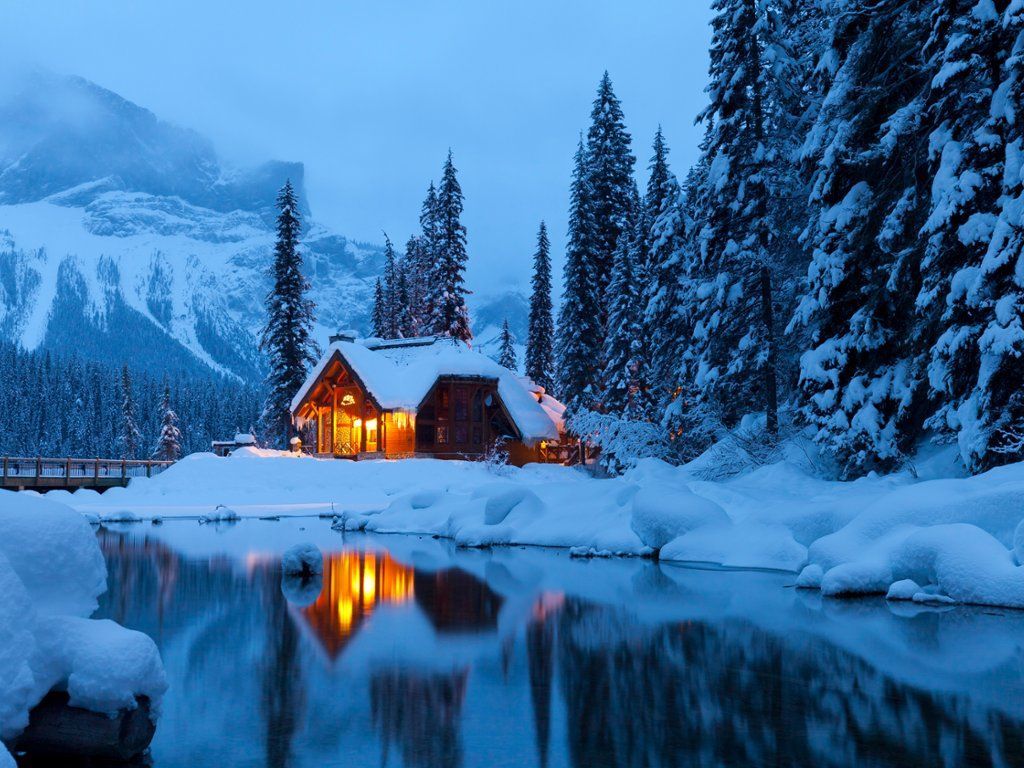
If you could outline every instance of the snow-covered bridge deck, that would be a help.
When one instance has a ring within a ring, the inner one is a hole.
[[[129,480],[136,477],[152,477],[175,463],[168,461],[111,459],[53,458],[31,457],[1,457],[0,488],[23,490],[44,490],[58,488],[90,488],[98,490],[127,485]]]

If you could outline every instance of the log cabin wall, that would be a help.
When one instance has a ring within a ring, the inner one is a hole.
[[[483,455],[498,434],[493,425],[495,411],[501,408],[497,390],[497,381],[493,379],[461,377],[455,378],[441,377],[420,405],[416,415],[415,447],[416,453],[451,458]]]
[[[384,413],[383,425],[386,456],[395,456],[412,455],[415,451],[415,436],[414,419],[410,414],[389,412]]]

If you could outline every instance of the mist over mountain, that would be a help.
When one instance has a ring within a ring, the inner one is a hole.
[[[301,194],[306,217],[303,250],[323,337],[340,326],[366,329],[374,279],[381,269],[381,248],[353,241],[318,224],[310,213],[303,186],[304,167],[298,162],[269,161],[249,170],[225,167],[210,142],[196,132],[161,121],[149,111],[81,78],[34,72],[0,88],[0,335],[29,349],[44,348],[114,363],[132,362],[160,370],[201,366],[252,381],[262,375],[257,343],[273,243],[274,198],[289,177]]]

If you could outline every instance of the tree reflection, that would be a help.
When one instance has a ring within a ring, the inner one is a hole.
[[[467,685],[468,670],[464,669],[445,673],[421,673],[403,670],[388,670],[374,674],[371,681],[371,709],[374,726],[379,731],[382,748],[381,765],[387,765],[391,745],[395,744],[399,748],[403,765],[427,768],[454,768],[462,763],[462,748],[460,734],[460,718]]]
[[[820,640],[797,644],[737,621],[713,625],[696,623],[643,629],[623,610],[597,607],[570,598],[562,611],[558,629],[560,681],[568,719],[568,745],[573,766],[622,766],[763,765],[796,766],[1024,765],[1024,734],[1019,723],[995,711],[973,712],[965,697],[917,689],[895,681],[852,654]]]
[[[266,637],[261,674],[261,707],[265,723],[267,768],[283,768],[290,764],[292,742],[298,723],[302,719],[304,704],[304,682],[298,654],[299,633],[289,613],[286,599],[278,587],[279,577],[276,569],[264,568],[261,574],[266,605]]]

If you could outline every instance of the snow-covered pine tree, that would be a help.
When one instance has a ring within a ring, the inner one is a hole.
[[[707,404],[702,401],[696,385],[696,348],[692,341],[697,302],[696,289],[700,249],[696,237],[706,220],[708,211],[707,198],[708,147],[711,133],[710,126],[706,130],[699,160],[689,171],[682,187],[677,184],[665,197],[661,210],[651,227],[648,259],[651,284],[644,319],[649,336],[652,399],[656,402],[655,411],[668,433],[673,449],[681,460],[690,460],[705,449],[712,429],[718,428],[707,415]]]
[[[385,260],[382,289],[383,293],[383,312],[384,322],[381,327],[384,332],[382,338],[393,339],[401,337],[398,326],[398,317],[399,311],[397,305],[398,281],[398,268],[395,252],[391,240],[385,232]]]
[[[1005,395],[993,399],[976,390],[981,366],[985,377],[1001,365],[982,366],[980,338],[992,316],[993,303],[1006,295],[1005,273],[994,285],[983,286],[982,269],[998,218],[1005,164],[1005,140],[1016,119],[993,107],[993,98],[999,88],[1015,34],[1012,23],[1006,23],[996,9],[1008,3],[978,3],[974,0],[941,0],[932,12],[931,36],[925,49],[932,75],[928,94],[927,117],[930,126],[928,176],[931,180],[930,206],[923,230],[924,246],[920,269],[921,287],[916,300],[920,327],[915,337],[935,341],[928,353],[928,378],[935,406],[928,424],[943,433],[959,436],[962,461],[975,472],[1006,459],[990,450],[1008,400]]]
[[[423,251],[422,238],[412,235],[407,241],[400,274],[404,280],[407,299],[406,303],[407,331],[404,335],[406,338],[424,335],[429,332],[426,321],[429,317],[423,271],[424,258]]]
[[[439,334],[467,342],[472,339],[465,297],[467,292],[465,288],[464,273],[468,257],[466,251],[466,229],[461,222],[463,207],[463,195],[452,159],[452,154],[449,149],[437,195],[437,269],[435,274],[438,290],[438,302],[434,308],[434,328]]]
[[[305,380],[307,367],[315,362],[319,354],[319,348],[313,336],[315,306],[307,296],[310,285],[302,273],[302,257],[298,247],[301,225],[297,196],[290,182],[286,181],[276,200],[279,213],[277,220],[277,237],[270,275],[273,285],[265,300],[267,320],[261,334],[260,349],[268,354],[269,372],[265,383],[267,394],[261,419],[263,433],[270,444],[284,447],[291,434],[290,401]]]
[[[375,281],[373,309],[371,320],[372,332],[375,337],[385,339],[393,338],[389,333],[391,323],[388,314],[388,303],[382,282],[380,278]]]
[[[178,424],[178,417],[171,405],[171,393],[169,380],[165,379],[163,393],[160,403],[160,434],[154,455],[157,459],[167,461],[177,461],[182,455],[181,443],[182,437]]]
[[[640,368],[641,364],[640,325],[639,321],[641,310],[637,282],[635,278],[637,256],[643,252],[644,229],[641,206],[638,195],[627,218],[630,227],[620,235],[616,249],[611,278],[608,288],[608,322],[602,358],[605,362],[602,378],[600,411],[618,416],[637,416],[643,409],[638,402],[641,395]]]
[[[1002,79],[991,101],[995,130],[1004,148],[1002,184],[998,213],[987,250],[967,291],[967,302],[976,311],[981,330],[978,340],[979,363],[974,388],[957,410],[960,451],[973,472],[1024,459],[1024,335],[1024,118],[1024,3],[1016,1],[998,4],[1006,7],[999,22],[1006,37],[1001,49],[1008,53],[1002,68]],[[992,10],[992,4],[978,3],[980,10]]]
[[[541,221],[537,238],[537,247],[533,261],[533,273],[531,285],[528,337],[525,358],[525,374],[550,393],[554,388],[554,322],[552,300],[552,278],[549,240],[545,223]]]
[[[842,12],[831,14],[833,25],[819,70],[825,79],[822,106],[802,148],[811,181],[805,245],[811,256],[806,288],[789,328],[806,327],[810,346],[800,358],[801,415],[814,429],[817,443],[835,457],[840,476],[850,478],[871,470],[886,471],[898,466],[917,433],[921,412],[922,372],[915,368],[914,302],[917,292],[913,254],[921,226],[917,156],[927,137],[922,137],[923,92],[931,78],[921,57],[929,32],[926,3],[878,3],[873,0],[845,0]]]
[[[394,305],[396,328],[401,338],[409,338],[416,337],[417,333],[408,286],[407,270],[404,265],[398,272],[396,295]]]
[[[503,323],[500,339],[499,356],[497,362],[504,367],[514,372],[518,370],[518,362],[515,347],[515,340],[510,330],[507,317]]]
[[[132,386],[132,380],[128,365],[122,367],[120,383],[121,397],[119,443],[122,458],[135,459],[142,439],[136,417],[136,409]]]
[[[604,295],[598,292],[591,268],[591,257],[594,227],[586,154],[581,137],[575,156],[572,182],[568,237],[563,278],[563,293],[558,322],[556,348],[558,393],[569,409],[576,410],[593,410],[596,404],[602,340],[602,328],[600,320],[600,309]]]
[[[768,65],[785,55],[777,38],[779,5],[752,0],[715,0],[708,108],[699,117],[710,125],[707,141],[706,217],[698,237],[701,252],[694,333],[697,360],[696,385],[727,426],[734,425],[755,403],[765,414],[767,431],[773,435],[778,429],[778,368],[774,286],[776,262],[773,247],[768,166],[782,161],[768,141],[773,103],[769,101],[770,79],[778,74],[778,67]]]
[[[635,159],[631,152],[631,137],[626,129],[621,105],[613,90],[610,77],[607,70],[603,75],[593,104],[587,138],[585,166],[589,191],[587,199],[590,209],[592,233],[587,254],[589,270],[598,296],[606,296],[619,237],[630,228],[632,221],[629,217],[635,185],[633,174]],[[608,303],[601,300],[598,304],[599,327],[603,330],[607,325]],[[598,361],[598,370],[604,361]]]
[[[414,308],[421,334],[427,335],[442,334],[441,330],[436,324],[442,292],[439,237],[440,227],[440,212],[437,190],[432,180],[421,208],[419,223],[421,230],[415,251],[417,268],[416,277],[420,284],[419,303]]]
[[[660,125],[653,141],[653,153],[649,166],[649,179],[643,203],[645,229],[642,243],[644,268],[638,280],[641,311],[639,332],[646,361],[646,380],[643,384],[652,407],[646,418],[658,420],[676,388],[675,380],[679,370],[676,347],[683,342],[689,343],[678,323],[678,318],[683,309],[681,290],[684,277],[682,252],[687,234],[686,219],[684,215],[680,187],[668,164],[668,149]]]

